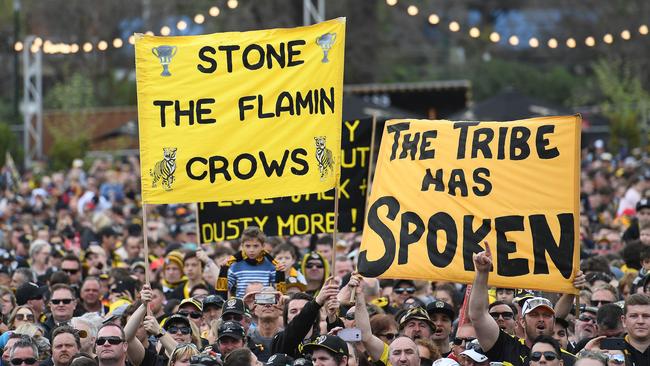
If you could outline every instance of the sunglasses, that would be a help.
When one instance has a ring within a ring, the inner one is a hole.
[[[21,321],[34,321],[34,319],[35,319],[33,314],[22,314],[18,313],[20,314],[16,314],[15,319]]]
[[[596,319],[585,315],[581,315],[578,319],[579,321],[586,322],[590,322],[595,324],[596,323]]]
[[[349,312],[345,314],[345,319],[350,321],[355,320],[355,313],[353,312]]]
[[[51,303],[55,305],[57,305],[61,304],[61,303],[66,305],[71,303],[75,299],[51,299]]]
[[[61,270],[71,275],[74,275],[78,273],[79,271],[79,269],[63,269]]]
[[[391,341],[397,337],[399,335],[395,333],[385,333],[383,334],[379,334],[379,336],[384,337],[388,340]]]
[[[612,302],[613,301],[605,300],[591,300],[590,302],[592,306],[598,306],[596,307],[606,304],[611,304]]]
[[[542,356],[548,361],[552,361],[558,358],[557,354],[553,352],[549,351],[545,352],[532,352],[530,355],[530,359],[535,362],[540,361]]]
[[[115,336],[112,336],[108,337],[100,337],[96,339],[95,343],[99,346],[105,345],[107,341],[110,345],[118,345],[124,342],[124,340],[119,337]]]
[[[457,338],[459,337],[453,339],[453,341],[454,345],[458,346],[462,344],[463,342],[468,343],[476,339],[471,337],[463,338]]]
[[[184,335],[187,335],[191,333],[191,328],[187,327],[180,327],[172,326],[166,331],[171,334],[176,334],[180,333]]]
[[[318,263],[311,263],[306,265],[306,268],[311,269],[315,268],[320,269],[324,268],[323,267],[323,265]]]
[[[411,287],[406,288],[400,287],[396,288],[392,290],[397,294],[402,294],[405,292],[409,294],[413,294],[415,292],[415,288]]]
[[[202,317],[202,313],[197,311],[190,311],[192,312],[186,311],[179,311],[178,314],[195,319],[198,319]]]
[[[10,360],[11,364],[16,365],[20,365],[25,364],[29,365],[33,365],[38,361],[34,358],[27,358],[21,359],[23,358],[14,358]]]
[[[491,312],[490,314],[494,320],[498,320],[499,317],[501,317],[505,320],[509,320],[513,319],[514,313],[512,312]]]
[[[243,315],[237,314],[228,314],[222,316],[223,321],[233,321],[241,322],[243,319]]]

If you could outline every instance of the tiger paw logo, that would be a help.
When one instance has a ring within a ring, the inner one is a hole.
[[[333,172],[334,161],[331,150],[326,148],[326,136],[318,136],[314,137],[315,141],[316,151],[316,162],[317,160],[320,176],[320,180],[324,181],[326,176],[331,172]]]
[[[176,168],[176,154],[177,148],[173,147],[163,147],[163,159],[155,163],[154,169],[150,169],[149,173],[152,178],[152,188],[156,188],[157,182],[161,181],[162,188],[166,191],[171,191],[174,180],[174,175]]]

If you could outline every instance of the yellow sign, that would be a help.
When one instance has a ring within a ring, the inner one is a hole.
[[[522,288],[575,293],[572,283],[579,262],[579,176],[580,116],[538,118],[508,122],[464,122],[409,120],[387,121],[382,139],[361,247],[358,266],[364,276],[388,278],[438,280],[471,283],[475,276],[472,255],[483,250],[486,240],[493,255],[494,268],[489,277],[490,285],[508,288]]]
[[[137,34],[135,45],[142,180],[142,199],[144,203],[176,203],[268,198],[328,191],[339,180],[345,28],[345,18],[340,18],[305,27],[178,37],[162,37]]]

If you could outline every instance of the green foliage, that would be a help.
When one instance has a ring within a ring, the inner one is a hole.
[[[91,129],[87,122],[87,113],[84,109],[95,105],[92,83],[89,79],[80,74],[74,74],[67,82],[56,84],[47,95],[45,104],[51,108],[63,109],[68,115],[68,119],[62,123],[49,125],[48,129],[55,140],[50,153],[50,162],[53,168],[58,169],[68,168],[75,158],[84,158],[90,143]]]
[[[22,154],[21,147],[18,142],[19,140],[18,136],[11,130],[10,126],[6,123],[0,122],[0,166],[3,166],[5,164],[5,160],[6,152],[8,151],[11,153],[14,160],[17,164],[22,160]]]
[[[570,107],[574,90],[579,88],[584,83],[585,78],[573,75],[566,68],[558,66],[545,70],[525,63],[494,59],[488,62],[477,60],[471,61],[461,67],[456,66],[442,71],[437,78],[442,79],[452,79],[457,78],[470,79],[472,83],[473,98],[480,101],[496,94],[508,88],[516,90],[528,95]]]
[[[641,142],[641,130],[640,125],[643,111],[650,107],[650,96],[643,87],[640,79],[630,66],[620,61],[610,61],[600,60],[594,64],[593,68],[597,83],[604,99],[600,104],[602,112],[610,121],[610,147],[615,150],[622,146],[633,147],[639,146]]]

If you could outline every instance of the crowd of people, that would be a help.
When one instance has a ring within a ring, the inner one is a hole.
[[[470,292],[463,283],[365,278],[354,271],[362,233],[344,233],[335,242],[329,234],[269,238],[256,226],[245,227],[238,240],[201,244],[197,237],[197,214],[194,205],[146,205],[148,220],[143,223],[138,158],[76,160],[68,171],[53,172],[33,169],[20,174],[6,165],[0,173],[0,330],[1,366],[47,365],[62,366],[314,365],[559,366],[650,366],[650,160],[639,150],[616,156],[606,151],[601,140],[583,150],[581,181],[581,264],[574,281],[579,295],[546,293],[524,289],[492,288],[488,286],[492,257],[489,250],[474,255],[475,278]],[[149,250],[144,251],[145,235]],[[581,307],[574,306],[576,295]]]

